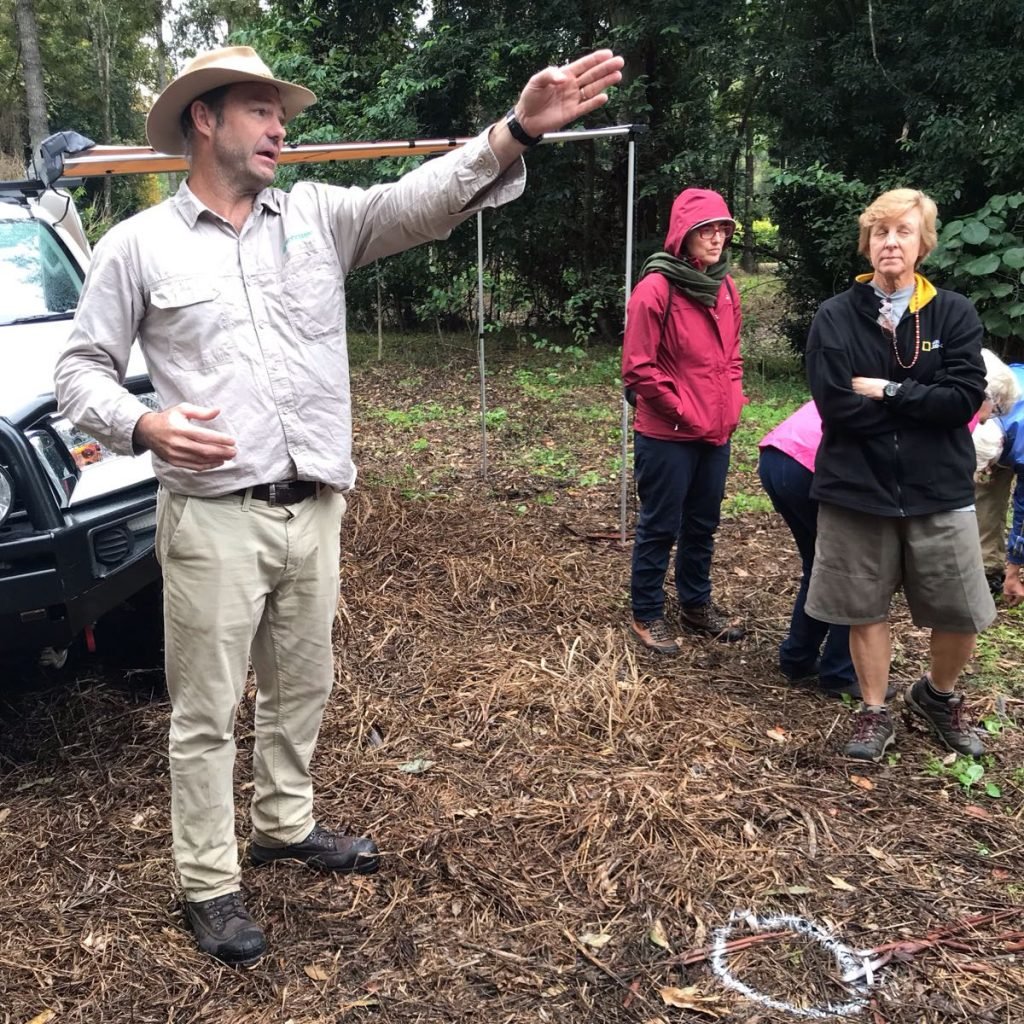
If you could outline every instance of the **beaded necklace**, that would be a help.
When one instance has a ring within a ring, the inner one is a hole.
[[[907,370],[915,366],[920,354],[921,348],[920,325],[920,305],[918,301],[918,290],[919,284],[915,277],[915,285],[913,294],[911,298],[915,323],[915,347],[913,356],[909,363],[904,363],[899,351],[895,324],[889,325],[884,324],[879,320],[883,333],[888,333],[891,337],[894,355],[897,363],[902,369]]]

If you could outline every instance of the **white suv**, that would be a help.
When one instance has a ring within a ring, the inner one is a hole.
[[[69,646],[82,635],[89,644],[96,621],[160,578],[154,554],[156,484],[148,453],[131,459],[116,455],[58,415],[52,379],[56,359],[68,335],[89,260],[89,245],[69,192],[43,188],[39,182],[0,182],[0,352],[4,357],[0,380],[0,659],[24,653],[51,665],[61,665]],[[136,346],[125,386],[156,408],[155,397]]]

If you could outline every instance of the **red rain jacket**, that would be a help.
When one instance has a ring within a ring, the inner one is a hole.
[[[743,403],[740,345],[741,315],[738,291],[729,275],[721,284],[715,307],[708,307],[682,294],[663,274],[653,272],[641,279],[633,290],[627,308],[622,364],[622,382],[636,393],[635,431],[645,436],[661,440],[700,441],[720,445],[729,440],[738,423]],[[732,219],[724,200],[714,191],[688,188],[679,195],[673,205],[664,250],[680,259],[684,236],[696,225],[711,220]]]

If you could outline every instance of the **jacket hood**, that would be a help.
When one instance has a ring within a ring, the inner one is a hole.
[[[683,242],[687,233],[702,224],[712,221],[726,221],[735,222],[722,196],[713,190],[691,188],[685,190],[677,196],[672,207],[669,226],[664,247],[666,251],[677,258],[681,257]]]

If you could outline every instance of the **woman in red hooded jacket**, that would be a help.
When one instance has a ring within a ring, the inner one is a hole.
[[[711,190],[686,189],[674,201],[664,250],[648,259],[628,303],[622,363],[623,382],[636,398],[634,472],[640,503],[631,570],[632,631],[643,645],[662,654],[678,654],[679,646],[664,617],[664,584],[672,546],[676,544],[675,580],[683,629],[729,642],[745,635],[711,601],[710,565],[729,463],[730,441],[744,403],[740,349],[741,312],[738,292],[728,270],[727,246],[736,225],[722,196]]]

